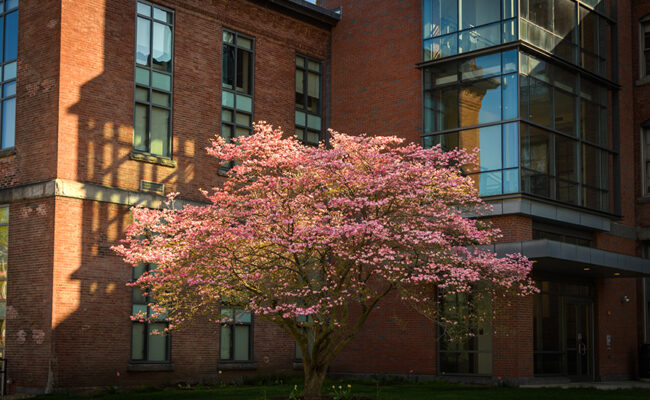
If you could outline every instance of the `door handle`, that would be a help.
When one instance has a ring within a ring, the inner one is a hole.
[[[585,356],[587,351],[586,350],[586,345],[584,343],[580,343],[578,347],[579,354],[582,356]]]

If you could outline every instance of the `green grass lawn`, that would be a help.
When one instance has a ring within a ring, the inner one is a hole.
[[[324,387],[323,395],[330,395],[332,385],[345,387],[351,383],[351,395],[365,397],[380,400],[488,400],[492,399],[533,400],[537,399],[568,400],[593,400],[610,399],[623,400],[650,399],[650,390],[638,389],[615,390],[577,389],[520,389],[516,388],[456,385],[439,382],[423,383],[379,384],[370,382],[344,381],[327,381]],[[264,400],[288,396],[295,384],[300,384],[298,380],[290,383],[253,386],[196,387],[189,389],[142,390],[138,391],[111,393],[107,392],[94,394],[89,397],[105,400],[116,400],[120,399],[131,400],[199,399],[222,400]],[[86,399],[90,396],[73,396],[58,394],[40,396],[35,399],[42,400],[75,399]]]

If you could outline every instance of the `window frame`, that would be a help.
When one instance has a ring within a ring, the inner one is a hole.
[[[133,119],[132,123],[133,131],[132,153],[148,155],[153,157],[165,159],[173,159],[173,109],[174,99],[175,35],[175,29],[176,16],[174,10],[154,3],[146,0],[137,0],[135,10],[134,60],[133,93]],[[151,124],[153,103],[152,100],[152,93],[154,89],[152,82],[152,77],[154,72],[168,75],[170,79],[170,91],[159,88],[155,88],[155,90],[169,95],[169,107],[156,104],[155,107],[168,111],[169,113],[167,141],[168,151],[168,155],[160,155],[151,152]],[[171,28],[171,48],[170,71],[164,71],[153,68],[153,26],[154,22],[162,24]],[[138,42],[138,18],[144,18],[150,23],[149,40],[149,56],[150,60],[147,65],[138,64],[136,55]],[[136,132],[136,104],[147,105],[146,132],[146,142],[145,146],[147,150],[140,150],[135,148]],[[171,14],[172,22],[170,23],[154,19],[153,14],[154,7]],[[149,74],[149,84],[147,85],[137,83],[137,72],[138,68],[147,70]],[[148,102],[137,101],[136,92],[138,87],[146,88],[148,92]],[[151,7],[151,16],[146,16],[138,13],[138,4],[143,4]]]
[[[650,197],[650,174],[648,170],[650,166],[650,151],[647,150],[646,147],[650,146],[650,141],[646,140],[646,136],[650,134],[650,120],[649,120],[641,124],[640,131],[641,136],[640,139],[641,147],[640,145],[641,167],[642,185],[642,189],[641,193],[642,197]]]
[[[294,75],[295,83],[295,88],[297,88],[297,80],[296,76],[299,69],[303,74],[303,93],[304,99],[302,104],[303,108],[298,108],[298,102],[294,93],[294,130],[297,131],[299,129],[303,131],[303,139],[299,138],[296,133],[296,138],[306,145],[317,145],[324,139],[323,130],[323,76],[323,61],[299,53],[295,53],[295,71]],[[318,108],[315,113],[308,111],[308,72],[317,72],[318,78],[319,99],[318,104]],[[320,118],[320,127],[318,131],[309,127],[309,116],[314,116]],[[308,132],[318,133],[318,143],[314,143],[307,140]],[[305,125],[297,124],[297,114],[299,111],[305,115]],[[318,63],[318,71],[311,70],[308,66],[309,62]],[[303,67],[298,66],[298,59],[303,59]]]
[[[256,38],[239,32],[235,30],[223,27],[221,38],[221,49],[222,63],[221,61],[220,98],[219,129],[221,137],[228,141],[237,136],[236,134],[237,128],[248,129],[250,135],[253,130],[255,103],[255,58]],[[239,50],[250,52],[251,57],[250,78],[250,94],[242,91],[237,91],[237,70],[238,52]],[[228,88],[224,86],[224,72],[223,63],[225,55],[223,49],[226,45],[234,47],[235,52],[233,68],[234,72],[234,84],[232,89]],[[251,108],[250,112],[237,108],[237,96],[245,96],[250,98],[251,104]],[[249,116],[250,120],[249,126],[245,126],[237,123],[236,116],[238,112]],[[233,98],[233,107],[224,105],[224,92],[228,92],[232,94]],[[249,49],[238,45],[238,37],[241,37],[251,41],[251,48]],[[234,44],[225,42],[223,38],[226,32],[234,35]],[[229,126],[231,130],[231,137],[224,137],[223,125]],[[224,110],[232,113],[231,121],[226,121],[222,118]]]
[[[222,316],[224,311],[228,310],[232,310],[233,321],[218,324],[220,328],[219,335],[219,348],[218,361],[220,364],[247,363],[254,363],[254,314],[250,312],[247,312],[240,308],[234,307],[222,307],[221,310]],[[234,353],[236,338],[234,326],[248,326],[248,360],[236,360]],[[222,358],[221,339],[222,332],[225,328],[230,330],[230,349],[229,347],[230,358],[226,359]],[[236,314],[239,311],[250,314],[250,322],[240,322],[236,321]]]
[[[131,324],[129,362],[132,364],[159,364],[166,365],[171,364],[172,354],[171,337],[171,333],[168,332],[164,333],[165,341],[165,360],[159,361],[149,359],[149,328],[150,322],[148,321],[141,322],[132,320]],[[135,332],[133,327],[137,324],[140,324],[144,326],[144,340],[143,342],[144,356],[142,360],[133,359],[134,336]],[[136,287],[133,287],[131,293],[131,311],[130,315],[133,316],[133,307],[137,303],[134,303],[134,298]],[[148,305],[153,301],[150,296],[146,295],[147,317],[151,314],[151,307]],[[143,273],[152,271],[152,264],[148,263],[143,264],[145,269]],[[135,282],[140,276],[136,277],[136,269],[135,266],[132,270],[132,282]],[[169,323],[165,320],[161,320],[156,323],[165,323],[168,327]]]
[[[7,36],[7,30],[6,17],[11,14],[16,13],[19,20],[19,4],[8,10],[9,2],[5,1],[0,7],[0,17],[2,20],[2,41],[0,44],[0,51],[2,56],[0,59],[0,71],[3,72],[0,82],[0,89],[2,89],[0,96],[0,150],[9,150],[15,148],[16,132],[16,111],[17,95],[18,55],[9,61],[5,60],[5,56],[6,48],[5,43]],[[12,138],[13,146],[5,146],[3,142],[4,131],[5,113],[4,107],[5,101],[9,101],[13,99],[14,101],[13,134]],[[5,79],[5,71],[10,64],[14,64],[14,73],[11,79]],[[4,96],[4,86],[12,83],[14,84],[14,92],[12,95]],[[16,33],[16,48],[18,51],[19,27],[17,24]]]
[[[648,70],[650,67],[648,63],[650,60],[650,42],[648,47],[646,49],[645,36],[645,29],[646,25],[650,30],[650,14],[647,14],[639,20],[638,28],[639,30],[639,79],[643,82],[650,82],[650,74]]]

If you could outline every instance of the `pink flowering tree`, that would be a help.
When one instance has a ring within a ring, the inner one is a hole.
[[[428,150],[395,137],[350,136],[332,131],[330,148],[305,146],[267,125],[257,125],[253,136],[237,138],[234,145],[216,137],[207,151],[222,162],[234,164],[224,185],[204,192],[210,205],[157,210],[134,208],[134,223],[128,229],[125,244],[114,248],[129,264],[154,263],[159,267],[135,282],[147,291],[166,314],[172,330],[198,317],[223,322],[230,318],[221,314],[221,305],[244,309],[281,327],[299,346],[303,359],[306,398],[318,396],[329,365],[357,333],[382,298],[392,294],[425,315],[450,328],[468,325],[444,319],[438,309],[442,294],[466,294],[470,297],[514,294],[524,296],[536,291],[528,276],[532,264],[518,255],[501,258],[480,248],[498,238],[498,232],[479,220],[465,217],[468,213],[479,214],[486,210],[470,179],[462,175],[461,166],[475,161],[475,157],[460,151],[443,152],[437,147]],[[490,318],[489,311],[472,306],[466,321]]]

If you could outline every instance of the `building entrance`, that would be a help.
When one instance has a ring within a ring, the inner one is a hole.
[[[534,364],[536,376],[565,376],[574,381],[589,381],[594,379],[593,289],[593,285],[584,283],[538,281],[538,286],[542,292],[535,297],[534,312]]]

